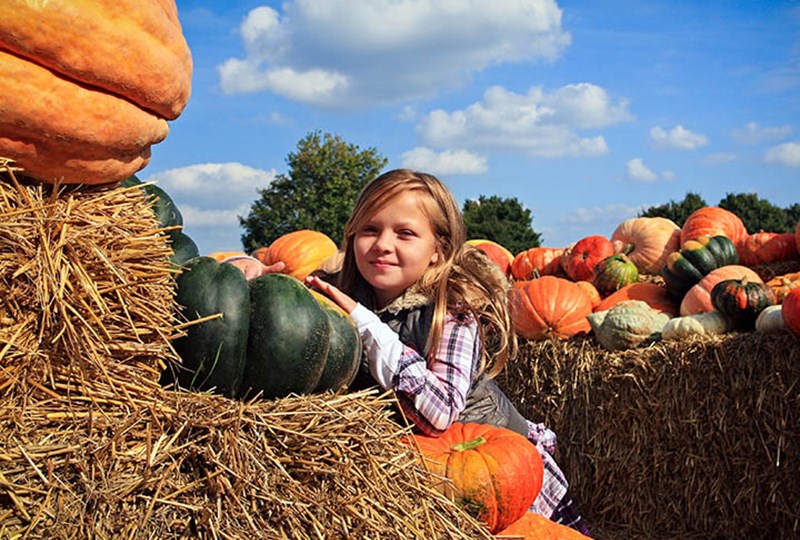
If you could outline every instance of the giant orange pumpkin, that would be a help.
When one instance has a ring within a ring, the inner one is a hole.
[[[564,525],[555,522],[541,515],[532,512],[528,512],[518,520],[505,529],[499,532],[496,537],[511,540],[586,540],[586,536],[576,530]]]
[[[451,498],[466,511],[486,524],[491,532],[495,533],[507,527],[522,517],[533,503],[541,488],[543,480],[543,461],[535,445],[522,435],[508,429],[484,424],[456,422],[439,437],[414,435],[426,468],[438,477],[447,478],[451,482],[442,484],[438,487],[445,495]]]
[[[552,337],[565,339],[580,333],[588,333],[591,328],[586,316],[592,313],[592,301],[588,293],[576,283],[567,279],[554,276],[544,276],[535,280],[518,282],[509,290],[509,310],[515,330],[523,338],[536,340]]]
[[[13,159],[27,176],[45,182],[100,184],[121,181],[145,166],[150,158],[150,147],[164,139],[168,132],[167,120],[178,118],[188,101],[191,87],[192,63],[190,51],[183,36],[174,0],[85,0],[80,2],[5,0],[0,18],[0,155]]]
[[[736,248],[741,264],[745,266],[754,266],[794,260],[798,255],[794,233],[780,233],[759,231],[759,232],[747,235],[743,240],[736,244]]]
[[[720,207],[710,206],[698,209],[687,218],[682,227],[680,240],[681,248],[688,241],[705,236],[713,237],[720,235],[726,236],[736,245],[746,237],[748,233],[741,219],[734,213]]]
[[[637,217],[626,220],[617,227],[610,237],[616,252],[625,253],[636,266],[641,274],[660,274],[669,254],[679,249],[681,228],[671,220],[663,217]]]
[[[338,249],[332,239],[322,232],[307,229],[303,229],[285,234],[272,242],[266,250],[256,250],[252,255],[259,259],[262,263],[268,266],[281,261],[286,265],[282,273],[290,275],[302,281],[312,272],[318,268],[327,259],[337,253]]]

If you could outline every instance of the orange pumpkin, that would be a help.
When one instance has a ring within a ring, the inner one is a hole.
[[[780,233],[760,231],[746,236],[743,240],[735,245],[740,259],[740,264],[747,266],[753,266],[793,260],[798,256],[794,233]]]
[[[436,476],[449,479],[450,483],[441,483],[438,487],[447,496],[453,499],[466,511],[486,524],[493,534],[515,522],[526,513],[541,489],[543,478],[543,462],[535,445],[522,435],[508,429],[484,424],[457,422],[439,436],[413,435],[427,469]]]
[[[590,299],[593,311],[601,302],[602,298],[598,290],[592,282],[586,281],[577,281],[576,284],[582,288],[586,292]]]
[[[180,25],[174,0],[88,0],[81,2],[36,2],[9,0],[4,3],[0,26],[0,86],[3,102],[0,117],[0,155],[13,159],[26,175],[43,182],[101,184],[122,181],[149,163],[151,146],[163,140],[168,134],[167,120],[178,118],[188,101],[191,87],[192,59]]]
[[[511,267],[511,273],[514,278],[521,281],[534,279],[534,277],[549,275],[557,275],[563,272],[560,259],[564,252],[564,248],[540,247],[533,247],[519,253],[514,257]]]
[[[581,239],[570,247],[566,248],[561,258],[561,263],[563,268],[569,277],[574,281],[578,281],[582,280],[591,281],[594,277],[596,265],[604,259],[614,254],[614,248],[612,243],[607,237],[600,235],[592,235]]]
[[[661,217],[638,217],[629,219],[620,224],[612,234],[610,239],[616,251],[627,255],[642,274],[660,274],[669,254],[679,249],[681,228],[671,220]]]
[[[800,335],[800,289],[794,289],[785,297],[781,305],[781,311],[782,317],[788,329],[796,335]]]
[[[726,265],[711,271],[699,282],[692,287],[684,296],[681,302],[680,309],[680,315],[683,316],[701,313],[706,313],[714,310],[711,298],[711,292],[716,284],[724,280],[745,278],[750,282],[764,283],[757,273],[751,269],[747,267],[739,265]]]
[[[337,253],[338,249],[335,242],[322,232],[304,229],[285,234],[272,242],[265,252],[259,252],[256,256],[264,264],[268,266],[281,261],[286,265],[282,273],[290,275],[302,281],[312,272],[318,268],[325,260]]]
[[[682,248],[686,242],[704,236],[714,237],[720,235],[726,236],[736,245],[746,237],[748,233],[741,219],[734,213],[720,207],[708,206],[699,209],[692,213],[685,221],[681,230],[680,244]]]
[[[517,333],[524,338],[536,340],[553,337],[563,339],[571,337],[579,333],[588,333],[591,328],[586,317],[592,313],[592,303],[590,297],[578,284],[567,279],[554,276],[544,276],[535,280],[518,282],[509,290],[509,309],[513,324]]]
[[[788,293],[792,290],[800,287],[800,272],[795,273],[790,273],[774,277],[766,282],[766,283],[774,292],[776,299],[776,303],[781,303]]]
[[[675,316],[679,315],[679,306],[669,293],[665,287],[653,282],[637,282],[626,286],[608,296],[597,305],[594,310],[596,312],[607,310],[621,302],[631,300],[639,300],[648,304],[652,309]]]
[[[526,512],[521,518],[505,529],[499,532],[497,536],[504,539],[513,540],[586,540],[586,536],[576,530],[564,525],[555,522],[543,516],[530,512]]]
[[[481,250],[494,262],[500,267],[504,274],[509,275],[511,270],[511,264],[514,258],[513,254],[507,249],[501,245],[490,240],[482,239],[467,240],[468,244]]]

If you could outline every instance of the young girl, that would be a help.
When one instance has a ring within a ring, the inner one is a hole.
[[[335,286],[319,276],[309,276],[307,283],[335,300],[356,322],[363,342],[369,382],[394,392],[404,413],[420,431],[431,436],[444,432],[454,421],[483,423],[509,428],[526,436],[536,444],[544,461],[544,483],[532,510],[589,535],[567,491],[566,479],[552,458],[556,438],[548,429],[524,419],[493,380],[509,356],[516,353],[516,340],[507,308],[507,279],[481,252],[466,245],[465,229],[459,209],[448,189],[432,175],[406,170],[392,170],[380,176],[364,187],[345,229],[343,259]]]

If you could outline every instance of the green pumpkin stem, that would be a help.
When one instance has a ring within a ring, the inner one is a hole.
[[[486,443],[487,442],[484,438],[479,436],[479,437],[471,440],[452,445],[450,449],[455,452],[460,452],[464,451],[471,450]]]

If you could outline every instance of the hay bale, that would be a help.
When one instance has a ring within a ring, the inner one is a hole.
[[[598,347],[593,337],[580,337],[565,341],[524,342],[517,359],[509,363],[499,382],[527,418],[548,423],[559,435],[559,461],[571,482],[573,494],[590,525],[599,530],[624,530],[624,538],[790,538],[800,533],[800,339],[789,334],[742,333],[676,342],[659,342],[646,348],[612,353]]]
[[[54,391],[60,385],[83,381],[89,386],[98,380],[118,383],[114,389],[117,397],[124,400],[132,392],[148,393],[156,386],[165,361],[178,361],[169,341],[174,334],[174,270],[169,263],[170,249],[141,190],[104,188],[70,190],[34,183],[27,186],[8,161],[0,159],[0,296],[3,300],[0,317],[0,391],[5,399],[23,399],[35,388],[43,385]]]

